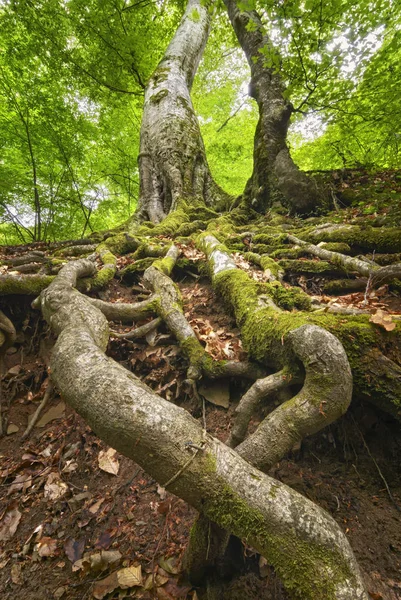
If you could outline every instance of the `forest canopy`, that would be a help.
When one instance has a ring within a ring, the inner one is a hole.
[[[189,520],[174,554],[189,585],[180,597],[207,600],[262,597],[255,588],[250,596],[240,590],[254,566],[269,600],[274,588],[262,578],[261,564],[274,576],[275,597],[308,600],[368,600],[368,596],[384,598],[380,589],[399,587],[399,542],[392,518],[401,510],[396,489],[400,481],[401,361],[401,309],[399,301],[401,270],[401,175],[398,145],[401,8],[390,0],[332,1],[189,0],[185,4],[163,0],[0,0],[0,121],[2,153],[0,163],[0,437],[23,443],[4,456],[1,485],[12,495],[0,516],[0,540],[9,543],[2,577],[15,586],[19,567],[8,558],[29,565],[36,532],[55,535],[60,520],[46,519],[16,554],[12,539],[21,520],[27,526],[33,496],[19,497],[12,474],[31,467],[14,461],[34,441],[50,445],[34,452],[54,463],[34,488],[61,476],[64,457],[86,454],[79,428],[137,464],[158,488],[198,512],[189,534]],[[151,509],[165,515],[163,529],[145,568],[151,579],[143,582],[138,563],[128,585],[113,571],[111,589],[98,590],[111,579],[81,581],[99,600],[121,588],[139,587],[135,597],[156,598],[157,577],[156,558],[173,519],[171,504],[161,513],[156,502]],[[311,476],[321,478],[325,465],[335,484],[330,503],[312,495],[276,469],[309,448]],[[57,396],[72,418],[65,432],[81,439],[69,455],[61,435],[36,434],[42,409]],[[365,542],[373,537],[376,493],[383,494],[387,524],[382,551]],[[136,563],[151,546],[124,538],[125,549]],[[64,482],[49,515],[77,514],[61,508],[71,488]],[[375,465],[365,495],[359,460],[363,456]],[[131,497],[139,471],[112,495]],[[72,564],[71,598],[80,557],[63,547]],[[65,480],[92,473],[77,463]],[[370,451],[372,441],[381,443],[380,457]],[[349,483],[337,477],[340,471],[351,477]],[[100,509],[114,512],[114,501]],[[338,470],[328,454],[345,467]],[[235,597],[229,590],[239,582]],[[43,397],[34,414],[29,411]]]
[[[119,224],[134,212],[138,196],[138,169],[139,135],[145,88],[185,9],[183,2],[87,0],[1,0],[0,5],[0,115],[1,145],[0,168],[0,243],[11,243],[84,236],[94,230]],[[390,0],[377,2],[341,0],[325,3],[319,0],[238,3],[243,10],[257,8],[271,40],[262,50],[267,65],[278,71],[285,84],[285,95],[294,107],[289,139],[293,157],[301,169],[310,170],[363,166],[371,168],[400,167],[401,101],[397,92],[401,78],[401,7]],[[248,94],[249,69],[223,7],[217,8],[210,37],[191,95],[201,128],[212,173],[217,183],[234,196],[241,193],[252,170],[253,137],[257,119],[257,106]]]

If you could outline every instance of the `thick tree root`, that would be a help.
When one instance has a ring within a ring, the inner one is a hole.
[[[267,470],[291,449],[295,444],[306,436],[315,433],[341,416],[347,409],[351,400],[352,390],[352,376],[346,354],[339,340],[323,328],[312,325],[306,325],[290,330],[282,341],[283,349],[292,359],[287,365],[295,371],[296,359],[300,360],[305,370],[305,379],[303,388],[295,397],[277,408],[261,423],[255,433],[237,447],[237,451],[258,468]],[[213,282],[226,273],[230,274],[238,269],[213,236],[204,234],[202,238],[202,246],[208,257]],[[271,385],[280,386],[280,374],[277,380],[266,381],[267,388]],[[257,316],[249,313],[248,320]],[[254,402],[251,391],[251,408]],[[245,414],[247,420],[249,412],[247,408]]]
[[[142,302],[132,303],[118,303],[106,302],[99,299],[91,298],[87,298],[87,301],[103,313],[108,320],[123,323],[131,323],[134,321],[144,320],[149,317],[155,315],[157,303],[157,297],[152,295]]]
[[[400,396],[388,386],[383,387],[380,381],[366,370],[368,352],[375,347],[385,354],[391,353],[391,359],[396,363],[400,362],[401,352],[400,334],[401,330],[401,323],[396,321],[394,331],[388,332],[370,322],[369,315],[339,315],[317,312],[276,312],[265,300],[265,296],[276,292],[268,284],[262,285],[249,278],[245,272],[238,269],[226,250],[215,238],[205,233],[199,236],[199,245],[207,254],[211,266],[214,287],[230,306],[242,331],[242,341],[251,358],[264,362],[278,370],[285,366],[294,364],[295,356],[285,339],[291,331],[306,324],[320,326],[339,338],[345,349],[353,372],[355,392],[357,396],[365,398],[388,412],[389,403],[395,407],[390,413],[401,419],[401,407]],[[388,368],[387,376],[389,380],[393,377],[392,369]],[[381,366],[386,371],[386,366]]]
[[[284,389],[294,382],[290,373],[283,370],[262,379],[258,379],[248,390],[241,399],[235,411],[235,417],[231,433],[227,441],[227,445],[234,448],[244,440],[249,423],[260,401],[269,397]]]
[[[361,227],[354,225],[337,225],[330,223],[325,223],[312,230],[302,233],[302,237],[313,243],[320,242],[326,242],[345,243],[351,246],[354,250],[375,252],[382,253],[394,253],[401,252],[401,232],[400,228],[387,228]]]
[[[368,288],[371,289],[381,285],[393,279],[401,277],[401,264],[394,264],[381,267],[373,262],[362,260],[358,258],[345,255],[337,252],[333,252],[312,244],[306,242],[290,234],[288,236],[289,241],[302,247],[309,253],[322,259],[356,272],[368,278]]]
[[[64,266],[56,279],[40,296],[43,314],[58,337],[51,359],[52,378],[63,396],[86,420],[92,428],[102,439],[127,456],[131,457],[162,485],[172,479],[170,490],[191,504],[223,528],[242,538],[263,554],[275,568],[289,591],[306,600],[368,600],[360,573],[348,541],[334,520],[324,511],[296,492],[252,467],[235,452],[203,431],[201,426],[184,410],[156,395],[132,374],[103,354],[108,340],[108,323],[102,313],[73,288],[77,277],[93,274],[95,266],[89,261],[83,259]],[[189,462],[193,450],[188,445],[190,439],[204,448]]]
[[[116,332],[114,331],[110,331],[110,335],[115,338],[128,340],[133,339],[140,339],[147,336],[148,334],[153,332],[162,323],[162,319],[158,317],[147,323],[129,332],[123,333]]]
[[[253,380],[264,375],[264,370],[254,364],[242,362],[213,360],[202,345],[184,315],[182,308],[182,300],[178,289],[169,276],[179,255],[178,247],[172,245],[165,258],[157,261],[145,271],[143,281],[154,293],[158,299],[155,309],[157,313],[165,322],[170,331],[175,335],[183,352],[188,359],[190,365],[187,374],[189,381],[192,385],[204,375],[212,379],[233,376],[249,378]]]

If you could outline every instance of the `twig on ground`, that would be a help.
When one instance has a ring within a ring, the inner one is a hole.
[[[27,428],[23,434],[21,439],[26,439],[36,424],[39,418],[41,413],[45,407],[51,396],[54,390],[54,384],[49,380],[44,396],[28,424]]]
[[[351,416],[355,426],[359,433],[363,442],[365,448],[368,454],[375,466],[379,474],[379,475],[383,482],[387,491],[389,497],[391,501],[397,510],[397,511],[401,512],[401,508],[396,501],[393,496],[386,480],[377,462],[371,453],[369,448],[364,437],[355,420],[353,416]]]

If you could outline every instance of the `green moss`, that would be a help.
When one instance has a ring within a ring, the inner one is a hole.
[[[34,275],[15,276],[11,275],[4,275],[0,277],[0,295],[24,295],[35,296],[39,295],[42,290],[48,287],[55,277],[54,276]]]
[[[401,228],[387,228],[383,227],[375,228],[370,227],[364,228],[355,226],[351,228],[345,228],[333,231],[327,231],[323,230],[317,234],[308,235],[305,241],[311,241],[314,243],[322,241],[327,242],[339,242],[348,244],[353,248],[365,250],[374,251],[381,253],[392,253],[401,252]]]
[[[243,256],[247,261],[257,265],[260,266],[260,261],[261,257],[259,254],[252,252],[247,252],[243,253]]]
[[[184,223],[181,225],[177,231],[176,235],[179,236],[189,236],[194,233],[198,231],[201,231],[205,229],[207,225],[205,221],[197,220],[196,220],[191,223],[190,222]]]
[[[286,273],[303,274],[313,273],[314,274],[342,274],[346,273],[346,270],[338,266],[334,266],[330,263],[322,260],[287,260],[283,259],[278,262],[278,264]]]
[[[161,66],[159,64],[159,66],[154,72],[152,78],[156,85],[165,81],[167,81],[169,73],[170,73],[170,68]]]
[[[174,267],[176,262],[174,258],[170,256],[165,256],[164,258],[154,261],[152,266],[160,271],[166,275],[170,275]]]
[[[93,278],[84,278],[79,280],[77,284],[77,288],[82,291],[96,290],[104,288],[115,276],[117,264],[117,258],[113,252],[120,253],[120,248],[131,247],[130,243],[127,240],[127,236],[122,234],[110,237],[99,245],[96,250],[104,266],[97,272]]]
[[[205,206],[200,206],[196,207],[192,207],[188,209],[187,213],[190,221],[194,221],[198,220],[206,222],[219,217],[218,213],[210,209]]]
[[[285,534],[278,532],[274,524],[270,524],[260,511],[250,506],[243,500],[228,486],[223,484],[223,491],[219,485],[216,497],[206,498],[204,512],[210,519],[234,534],[250,541],[255,548],[265,556],[267,560],[275,569],[292,597],[304,600],[335,600],[335,589],[343,582],[352,577],[349,567],[340,553],[333,547],[327,547],[307,542],[290,530]],[[278,488],[271,492],[277,495]]]
[[[150,221],[143,221],[142,224],[142,226],[152,229],[154,228],[156,224]]]
[[[275,246],[258,243],[259,244],[253,243],[251,247],[252,247],[252,251],[262,255],[263,254],[267,254],[271,256],[275,248]]]
[[[146,231],[146,235],[159,236],[174,236],[175,234],[183,223],[188,222],[188,217],[186,212],[183,207],[181,207],[171,213],[160,223],[154,226],[151,232]],[[142,233],[142,228],[140,228],[139,233]]]
[[[377,254],[373,255],[373,254],[367,257],[368,258],[373,261],[382,266],[384,266],[392,264],[401,262],[401,255],[400,253],[396,253],[394,254]]]
[[[261,259],[261,263],[260,261],[261,266],[264,271],[269,270],[274,277],[278,278],[280,277],[282,273],[282,269],[280,267],[279,263],[278,263],[268,256],[262,254]]]
[[[289,332],[305,324],[314,324],[328,330],[340,339],[348,355],[353,372],[362,372],[359,361],[362,356],[375,347],[385,349],[388,344],[393,346],[401,332],[401,323],[397,322],[396,329],[392,332],[388,332],[369,322],[369,315],[350,316],[346,315],[340,317],[329,313],[287,312],[278,312],[270,307],[263,306],[259,292],[265,292],[278,304],[287,304],[288,308],[292,308],[295,292],[287,291],[278,284],[259,284],[249,278],[245,272],[238,270],[229,270],[218,274],[214,279],[214,287],[230,306],[242,331],[242,342],[250,358],[278,368],[291,364],[293,358],[284,342]],[[368,392],[372,395],[379,393],[373,380]],[[309,308],[309,302],[300,291],[299,301]],[[366,376],[364,381],[357,378],[361,385],[359,392],[366,390],[367,383]]]
[[[342,294],[344,295],[358,291],[360,291],[366,288],[366,279],[365,281],[358,279],[339,279],[325,282],[323,288],[324,293],[329,294]]]
[[[321,244],[322,248],[329,251],[336,252],[344,254],[349,254],[351,250],[351,248],[348,244],[344,243],[336,242],[338,243],[332,242],[325,242]]]
[[[158,92],[150,97],[150,102],[154,104],[155,104],[159,103],[162,99],[166,97],[168,94],[169,93],[167,89],[163,89]]]
[[[271,234],[263,233],[261,234],[256,234],[252,240],[253,244],[262,244],[269,245],[277,247],[277,246],[285,244],[288,240],[287,239],[287,234],[283,233],[273,233]]]
[[[140,245],[140,241],[136,238],[131,237],[127,233],[123,232],[112,236],[108,238],[97,247],[96,251],[100,254],[103,263],[104,262],[103,258],[103,252],[109,251],[113,255],[125,254],[133,251],[137,249]],[[109,256],[106,261],[111,263],[116,260],[115,255],[113,261]]]
[[[91,279],[83,279],[78,281],[78,289],[80,289],[80,284],[84,285],[86,282],[88,286],[88,291],[91,290],[103,289],[114,277],[115,273],[115,268],[106,265],[97,272],[95,276]]]
[[[195,8],[193,8],[188,16],[189,19],[194,22],[197,23],[200,21],[200,16],[199,11]]]
[[[225,241],[226,244],[228,249],[231,251],[236,252],[243,252],[243,251],[246,246],[242,243],[233,243],[228,239],[230,238],[226,238]]]
[[[104,265],[109,265],[114,267],[115,268],[116,267],[117,259],[115,255],[107,249],[102,250],[104,251],[99,252],[100,256],[101,259]]]
[[[258,288],[256,282],[250,279],[244,271],[237,269],[224,271],[216,275],[213,280],[213,284],[216,290],[219,294],[230,306],[234,313],[237,322],[240,327],[243,324],[248,316],[255,310],[258,309]]]
[[[280,308],[287,311],[291,311],[295,309],[303,311],[310,311],[311,307],[311,300],[310,296],[299,288],[295,287],[285,287],[278,283],[274,282],[272,283],[264,284],[264,290],[273,300],[276,305]]]
[[[160,257],[165,255],[168,249],[168,246],[154,245],[146,243],[141,244],[132,256],[134,260],[145,258],[154,257]]]

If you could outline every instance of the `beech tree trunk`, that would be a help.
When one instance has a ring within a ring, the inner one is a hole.
[[[198,200],[209,206],[226,208],[229,198],[214,181],[210,173],[197,118],[194,111],[190,95],[190,91],[196,71],[209,35],[211,18],[210,6],[198,0],[189,0],[187,8],[176,33],[148,84],[145,93],[145,101],[141,127],[139,160],[140,176],[140,192],[138,215],[141,220],[148,219],[156,223],[160,222],[167,214],[177,208],[181,201],[188,201],[193,206]]]
[[[251,72],[250,95],[256,100],[259,110],[259,119],[255,133],[254,148],[254,162],[253,173],[247,184],[244,194],[245,202],[262,213],[277,199],[287,205],[293,213],[309,213],[319,205],[322,199],[313,181],[300,171],[291,158],[286,139],[293,107],[284,95],[285,89],[281,76],[273,67],[268,66],[268,55],[272,45],[268,36],[256,11],[241,11],[234,0],[224,0],[234,30],[246,56]]]

